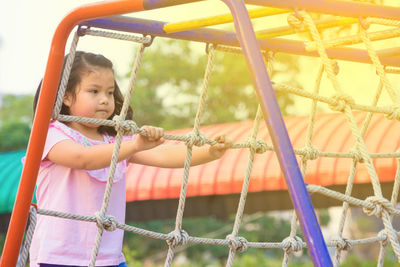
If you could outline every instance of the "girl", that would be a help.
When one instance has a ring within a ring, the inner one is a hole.
[[[55,121],[50,124],[38,177],[36,194],[39,208],[92,216],[101,209],[116,133],[114,128],[74,122],[66,123]],[[115,79],[111,61],[103,56],[77,51],[75,57],[62,106],[61,114],[102,119],[110,119],[121,110],[123,99]],[[37,224],[30,251],[30,266],[48,267],[53,266],[88,266],[97,230],[96,224],[92,223],[38,215]],[[162,128],[143,126],[142,129],[146,131],[147,137],[140,135],[124,138],[121,147],[107,214],[114,216],[118,222],[125,223],[125,172],[128,162],[168,168],[176,168],[183,167],[186,150],[185,145],[161,145],[164,141]],[[99,252],[97,257],[96,266],[126,266],[122,251],[123,231],[118,229],[112,232],[104,232]],[[231,145],[222,135],[215,139],[219,144],[208,147],[193,147],[192,166],[220,158]],[[130,109],[126,119],[132,119],[132,110]],[[37,102],[40,85],[35,97],[34,108]]]

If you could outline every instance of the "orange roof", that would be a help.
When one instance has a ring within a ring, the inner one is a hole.
[[[240,193],[248,161],[249,149],[231,149],[219,160],[199,166],[191,167],[188,186],[187,197],[231,194]],[[127,180],[127,201],[135,201],[179,198],[183,169],[168,169],[151,167],[134,164],[128,167]],[[344,115],[337,114],[323,114],[317,115],[313,133],[312,143],[321,152],[348,152],[354,145],[354,139]],[[319,157],[318,159],[308,161],[305,183],[316,184],[325,186],[346,184],[352,162],[351,158],[337,158]],[[286,185],[275,154],[272,150],[261,154],[256,154],[249,187],[249,192],[257,192],[269,190],[286,190]],[[395,152],[399,146],[400,123],[389,120],[380,115],[374,115],[364,139],[370,153],[388,153]],[[224,134],[232,139],[236,143],[243,143],[250,137],[254,122],[247,121],[224,124],[205,126],[200,129],[209,139],[218,134]],[[300,149],[304,147],[308,121],[308,116],[293,116],[284,118],[294,149]],[[392,158],[373,159],[379,177],[382,182],[393,181],[396,167],[396,160]],[[359,164],[354,183],[369,183],[370,179],[364,164]],[[271,146],[271,139],[263,122],[259,131],[258,137]],[[355,117],[359,127],[365,118],[365,113],[354,113]],[[192,129],[185,129],[168,132],[172,134],[184,135]]]

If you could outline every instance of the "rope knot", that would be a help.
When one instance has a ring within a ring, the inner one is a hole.
[[[354,105],[355,103],[354,99],[350,96],[346,94],[342,93],[343,94],[338,94],[331,97],[334,99],[335,103],[333,103],[329,104],[330,108],[335,111],[343,112],[346,106],[349,105]]]
[[[203,146],[206,142],[206,138],[204,134],[202,132],[198,131],[197,132],[191,131],[186,135],[186,139],[185,143],[188,147],[192,147],[193,145],[198,146]]]
[[[174,247],[179,246],[186,245],[188,241],[189,237],[189,236],[185,230],[181,229],[175,229],[175,230],[169,233],[168,236],[171,237],[167,240],[166,241],[170,247]]]
[[[100,212],[95,212],[96,222],[97,226],[106,230],[107,231],[111,232],[117,229],[117,222],[114,216],[106,215]]]
[[[282,241],[283,248],[287,254],[293,251],[296,252],[302,250],[303,246],[303,242],[301,238],[297,236],[291,237],[289,236]]]
[[[391,213],[394,208],[391,202],[388,200],[382,197],[375,196],[371,196],[367,198],[364,200],[374,205],[374,208],[364,207],[363,210],[368,216],[370,216],[374,215],[378,217],[382,217],[382,212],[387,211],[390,215]]]
[[[307,146],[302,149],[302,156],[304,160],[316,160],[319,156],[319,151],[316,147],[312,146]]]
[[[248,241],[243,237],[236,237],[231,234],[230,234],[226,236],[226,238],[229,242],[229,246],[234,250],[242,252],[245,252],[248,248]]]
[[[382,243],[382,246],[387,246],[388,242],[388,235],[386,234],[386,230],[381,230],[378,234],[378,238],[382,240],[379,241]]]
[[[305,26],[302,19],[297,15],[292,13],[288,15],[287,20],[288,24],[292,27],[295,32],[301,32],[305,30]]]
[[[254,138],[250,137],[246,143],[246,147],[247,146],[250,148],[251,152],[255,153],[259,153],[261,154],[267,151],[268,146],[267,145],[263,140],[257,140]]]
[[[115,126],[114,126],[117,132],[121,132],[126,135],[132,135],[140,132],[140,130],[134,121],[130,120],[123,120],[121,116],[119,115],[115,115],[113,118],[114,123],[115,121]]]
[[[364,163],[365,161],[363,157],[358,149],[353,147],[353,148],[349,150],[349,152],[352,156],[355,161],[360,163]]]
[[[365,30],[369,29],[370,25],[371,25],[371,21],[367,18],[365,18],[359,17],[359,22],[360,24],[363,28]]]
[[[336,248],[339,250],[343,250],[347,251],[352,249],[352,245],[349,239],[338,236],[334,239],[332,241],[336,243]]]
[[[387,118],[391,120],[400,120],[400,106],[393,106],[389,114],[386,115]]]
[[[333,69],[334,74],[337,75],[338,75],[338,74],[340,70],[338,62],[335,60],[331,60],[331,64]]]

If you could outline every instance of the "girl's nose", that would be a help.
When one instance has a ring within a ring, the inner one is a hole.
[[[108,104],[108,100],[109,101],[107,96],[106,95],[102,95],[100,99],[100,103],[103,104]]]

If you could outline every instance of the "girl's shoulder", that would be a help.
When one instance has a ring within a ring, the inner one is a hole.
[[[67,125],[61,122],[56,120],[56,121],[50,123],[48,137],[50,137],[54,135],[59,135],[61,134],[78,143],[82,145],[87,146],[94,145],[98,143],[104,143],[104,142],[92,140],[90,138],[86,137],[78,131],[71,128]]]
[[[49,128],[48,137],[56,136],[59,135],[63,135],[79,143],[84,144],[83,139],[83,135],[77,131],[69,127],[65,124],[57,120],[50,123]]]
[[[70,128],[66,125],[64,123],[57,121],[59,120],[54,120],[56,121],[51,122],[49,126],[49,135],[56,134],[61,134],[65,135],[73,140],[75,135],[79,134],[78,132]],[[75,132],[77,133],[74,133]]]
[[[85,146],[88,146],[109,143],[115,143],[116,137],[114,136],[109,135],[106,133],[103,134],[103,141],[102,141],[91,139],[82,134],[78,131],[75,130],[71,128],[67,125],[57,120],[51,123],[50,122],[49,130],[49,134],[50,136],[52,131],[58,132],[54,134],[60,134],[60,133],[77,142]],[[134,136],[123,136],[123,141],[131,140],[135,138]]]

